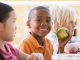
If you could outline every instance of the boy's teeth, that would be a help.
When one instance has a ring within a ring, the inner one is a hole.
[[[46,29],[39,29],[42,30],[48,30]]]

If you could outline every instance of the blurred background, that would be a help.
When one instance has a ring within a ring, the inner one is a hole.
[[[0,2],[6,3],[11,5],[15,10],[17,17],[17,23],[16,21],[17,25],[16,35],[13,42],[13,43],[18,46],[19,46],[20,42],[26,38],[26,34],[27,34],[29,30],[27,26],[26,27],[27,16],[28,18],[28,13],[30,10],[32,8],[36,6],[45,6],[51,8],[54,6],[59,5],[68,5],[76,9],[76,10],[78,14],[77,24],[76,22],[77,26],[77,28],[75,34],[76,35],[77,35],[79,39],[80,37],[80,1],[78,0],[66,0],[68,1],[64,0],[1,0],[3,1],[0,0]]]

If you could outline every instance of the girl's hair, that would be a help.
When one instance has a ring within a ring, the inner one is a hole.
[[[14,10],[10,5],[0,2],[0,23],[4,22],[8,19],[9,15],[10,12]],[[5,60],[5,59],[1,53],[0,51],[0,60]]]
[[[5,59],[1,53],[0,54],[0,60],[5,60]]]
[[[69,23],[67,22],[71,20],[75,23],[77,19],[77,14],[75,10],[75,9],[72,8],[67,6],[57,6],[53,8],[52,9],[52,22],[55,22],[56,21],[62,26],[63,23]]]
[[[14,10],[10,5],[0,2],[0,22],[3,22],[7,20],[9,16],[9,13]]]

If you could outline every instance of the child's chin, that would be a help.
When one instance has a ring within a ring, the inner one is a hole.
[[[10,42],[14,40],[12,39],[9,39],[5,41]]]
[[[14,39],[14,37],[11,37],[7,40],[9,41],[13,41]]]
[[[41,37],[44,37],[48,34],[41,34]]]

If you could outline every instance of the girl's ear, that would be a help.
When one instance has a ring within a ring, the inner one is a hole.
[[[3,28],[3,23],[0,23],[0,32]]]

